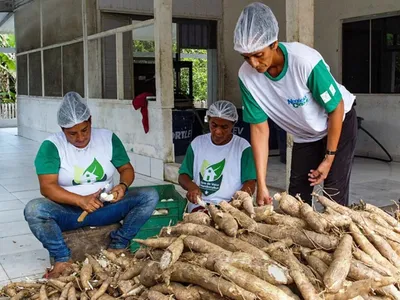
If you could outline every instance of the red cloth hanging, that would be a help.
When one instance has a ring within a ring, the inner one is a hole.
[[[149,129],[148,109],[148,103],[145,97],[152,96],[154,95],[145,91],[144,93],[140,94],[133,99],[132,104],[135,110],[141,109],[142,119],[142,123],[145,133],[148,133]]]

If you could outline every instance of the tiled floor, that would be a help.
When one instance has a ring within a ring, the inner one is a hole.
[[[31,233],[29,228],[23,217],[23,208],[30,199],[40,196],[39,187],[33,164],[34,157],[39,146],[39,143],[16,136],[16,129],[0,129],[0,258],[0,287],[10,281],[32,279],[42,275],[45,268],[49,266],[48,253]],[[396,163],[389,164],[365,159],[356,159],[353,170],[351,192],[351,201],[356,202],[361,198],[368,202],[383,206],[391,204],[391,200],[400,199],[400,164]],[[285,165],[281,164],[276,156],[269,160],[268,183],[272,191],[283,190],[285,186]],[[134,186],[143,186],[163,183],[145,176],[137,175]]]

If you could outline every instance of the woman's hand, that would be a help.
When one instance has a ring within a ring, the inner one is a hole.
[[[192,181],[192,178],[187,174],[183,174],[185,173],[179,175],[178,180],[181,187],[185,189],[187,192],[186,196],[187,200],[194,204],[197,204],[197,199],[202,196],[202,193],[198,185]]]
[[[272,197],[270,197],[268,188],[265,186],[261,187],[258,187],[257,190],[257,198],[256,198],[258,207],[259,206],[268,205],[272,203]]]
[[[86,196],[82,196],[80,201],[78,204],[82,209],[83,210],[89,213],[91,213],[102,207],[103,207],[103,203],[99,200],[99,196],[101,192],[101,190],[100,190],[97,192]]]
[[[186,197],[191,203],[196,204],[197,204],[197,198],[200,197],[201,197],[202,193],[200,189],[197,185],[193,183],[188,190]]]
[[[320,164],[316,170],[310,170],[310,173],[308,174],[309,178],[308,180],[311,182],[310,186],[315,186],[321,184],[327,177],[331,168],[333,161],[333,159],[325,158]]]
[[[114,187],[109,193],[114,195],[114,200],[110,201],[112,202],[116,202],[120,200],[124,197],[126,191],[126,187],[122,184],[119,184],[115,186]]]
[[[268,122],[266,119],[264,122],[250,125],[251,141],[251,146],[252,146],[255,164],[257,177],[257,204],[260,206],[272,203],[272,199],[269,194],[266,184],[267,172],[268,159],[269,151],[269,134],[270,132]]]

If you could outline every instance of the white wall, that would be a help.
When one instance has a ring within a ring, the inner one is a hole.
[[[382,0],[378,1],[374,0],[339,0],[335,1],[325,0],[315,0],[315,47],[323,56],[331,68],[333,74],[341,83],[341,21],[345,19],[363,16],[368,16],[390,12],[400,11],[400,1],[386,0]],[[400,140],[397,135],[400,130],[399,111],[400,113],[400,95],[388,95],[375,94],[371,95],[357,95],[357,114],[365,118],[363,125],[366,128],[376,137],[396,160],[400,162]],[[367,154],[373,156],[382,156],[382,151],[375,146],[374,142],[360,131],[357,149],[357,154]]]
[[[0,128],[7,128],[16,127],[18,122],[17,119],[18,118],[10,119],[1,119],[0,117]]]
[[[172,132],[166,132],[165,128],[170,128],[172,123],[172,112],[168,110],[157,108],[151,102],[149,105],[149,117],[150,129],[149,133],[145,134],[141,123],[142,117],[139,111],[134,110],[130,101],[122,100],[94,99],[89,99],[88,104],[91,110],[93,123],[94,127],[110,129],[119,136],[124,144],[137,172],[141,174],[159,179],[163,179],[163,161],[172,161],[173,157],[173,149],[164,146],[170,144],[165,141],[172,140]],[[51,133],[58,132],[60,129],[57,123],[56,113],[62,99],[60,98],[18,96],[18,129],[19,135],[38,141],[42,141]]]

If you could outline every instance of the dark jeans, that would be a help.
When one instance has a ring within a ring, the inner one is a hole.
[[[354,106],[346,115],[344,121],[336,155],[328,176],[324,182],[324,189],[336,202],[347,206],[349,202],[349,188],[350,178],[356,143],[357,131],[357,118]],[[289,193],[292,195],[300,194],[301,198],[311,205],[311,195],[313,188],[308,180],[308,174],[311,169],[316,169],[324,158],[326,149],[327,137],[318,141],[307,143],[294,143],[293,148]]]
[[[104,226],[123,221],[123,226],[110,234],[111,238],[110,248],[118,249],[122,249],[127,247],[132,239],[144,224],[151,216],[158,202],[159,198],[157,190],[149,188],[141,188],[128,192],[123,199],[115,203],[104,203],[103,207],[87,215],[83,222],[76,221],[82,212],[81,207],[60,204],[45,198],[32,199],[25,208],[24,213],[26,219],[32,232],[35,236],[49,252],[51,258],[56,262],[64,262],[70,260],[71,254],[62,236],[62,232],[89,226]]]

